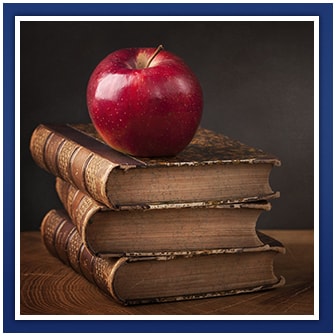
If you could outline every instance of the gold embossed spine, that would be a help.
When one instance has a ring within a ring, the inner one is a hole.
[[[41,229],[41,234],[45,245],[49,252],[55,257],[59,258],[62,262],[71,267],[78,273],[86,277],[91,282],[95,284],[101,289],[114,297],[118,297],[111,290],[114,286],[108,281],[113,281],[115,272],[115,262],[111,259],[108,260],[102,259],[91,254],[86,248],[81,240],[79,234],[70,220],[65,214],[64,211],[58,210],[52,210],[47,213],[42,222]],[[64,218],[68,218],[68,220],[64,220]]]
[[[97,202],[92,198],[83,193],[65,181],[59,178],[56,178],[56,190],[62,203],[70,218],[77,228],[82,240],[87,248],[93,253],[95,253],[91,248],[87,241],[86,230],[89,223],[90,218],[97,212],[106,208],[101,204]]]
[[[52,133],[51,131],[47,129],[40,125],[34,131],[31,137],[30,146],[30,151],[33,158],[37,165],[46,170],[48,170],[48,169],[45,163],[45,145]]]

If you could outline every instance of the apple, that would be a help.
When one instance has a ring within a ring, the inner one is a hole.
[[[111,53],[102,60],[93,71],[89,79],[87,89],[87,105],[90,117],[94,126],[99,134],[108,145],[117,150],[134,156],[147,157],[170,156],[176,155],[188,145],[196,132],[202,118],[203,100],[202,90],[198,80],[192,71],[181,58],[159,46],[158,48],[131,48],[121,49]]]

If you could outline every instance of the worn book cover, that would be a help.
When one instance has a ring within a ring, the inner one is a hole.
[[[271,205],[268,201],[228,204],[224,202],[218,202],[166,203],[147,204],[146,206],[127,206],[116,209],[111,209],[96,201],[67,182],[60,178],[56,178],[56,191],[68,215],[76,226],[83,241],[92,254],[96,254],[104,257],[108,256],[139,255],[145,256],[155,255],[184,254],[189,251],[206,250],[227,247],[254,247],[263,245],[256,232],[257,221],[262,213],[271,209]]]
[[[125,305],[198,299],[253,292],[279,287],[284,284],[284,278],[275,274],[274,267],[274,258],[285,250],[281,243],[260,233],[260,238],[264,243],[261,247],[249,248],[244,247],[209,251],[204,251],[200,254],[192,254],[164,257],[140,257],[102,258],[92,255],[84,245],[76,228],[71,221],[57,216],[61,212],[56,212],[56,216],[46,216],[43,220],[41,226],[41,233],[44,244],[50,253],[104,291],[118,302]]]
[[[40,125],[36,128],[31,137],[30,148],[33,159],[43,169],[69,182],[94,199],[112,208],[125,204],[143,204],[159,202],[187,202],[209,200],[225,200],[232,203],[279,197],[279,193],[272,190],[269,181],[269,176],[273,167],[281,165],[279,159],[260,150],[231,139],[225,136],[203,128],[199,129],[189,146],[175,157],[146,158],[132,157],[118,152],[106,145],[98,136],[92,124],[76,125]]]

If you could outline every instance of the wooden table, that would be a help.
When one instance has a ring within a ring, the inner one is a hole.
[[[283,275],[286,279],[286,286],[269,291],[216,298],[179,302],[125,307],[118,304],[81,276],[77,274],[48,253],[41,242],[39,232],[21,232],[21,315],[37,315],[60,315],[174,315],[268,315],[314,315],[314,268],[313,231],[283,230],[263,230],[268,234],[282,242],[287,250],[286,254],[277,256],[275,262],[275,272],[279,275]]]

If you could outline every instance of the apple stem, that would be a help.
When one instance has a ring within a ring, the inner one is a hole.
[[[148,68],[153,60],[158,54],[160,51],[164,49],[162,45],[159,45],[156,49],[152,56],[149,58],[146,64],[145,68]]]

